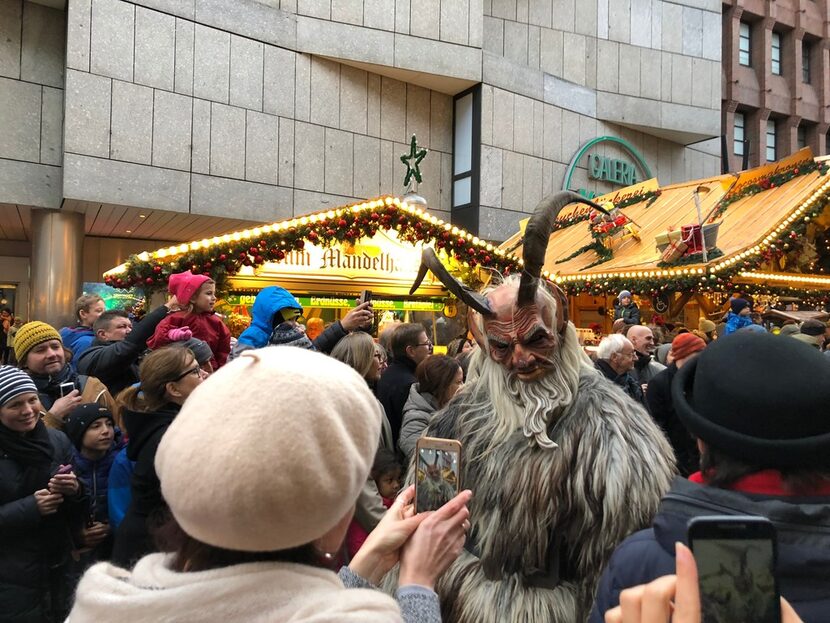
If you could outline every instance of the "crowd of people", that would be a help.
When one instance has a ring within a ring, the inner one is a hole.
[[[374,311],[367,301],[327,327],[318,319],[304,320],[300,301],[279,285],[264,288],[254,300],[251,325],[235,341],[215,309],[214,281],[188,272],[171,276],[167,301],[136,322],[122,310],[106,310],[100,297],[84,295],[77,300],[74,325],[57,329],[44,322],[7,318],[5,364],[0,369],[0,620],[17,622],[198,620],[397,621],[650,621],[645,612],[691,612],[687,621],[699,621],[694,562],[685,546],[687,520],[706,514],[762,515],[779,527],[779,581],[786,621],[820,621],[830,604],[830,429],[825,406],[830,398],[829,328],[819,320],[787,325],[772,336],[753,318],[751,301],[736,295],[718,319],[701,318],[697,328],[645,324],[630,291],[619,293],[614,330],[589,354],[580,347],[560,299],[542,288],[526,293],[518,277],[466,301],[479,314],[477,323],[436,355],[428,330],[418,323],[394,323],[373,340]],[[415,514],[411,464],[416,442],[423,435],[460,439],[466,455],[464,490],[437,511]]]

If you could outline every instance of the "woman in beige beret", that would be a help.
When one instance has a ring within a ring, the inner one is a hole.
[[[173,551],[145,556],[129,571],[103,562],[91,568],[80,582],[69,622],[82,623],[119,619],[119,623],[199,621],[205,623],[290,621],[294,623],[438,623],[441,619],[434,582],[461,552],[468,527],[470,491],[462,492],[437,512],[414,514],[412,487],[402,493],[347,567],[332,570],[354,512],[356,499],[368,476],[380,435],[382,413],[364,378],[343,363],[319,353],[280,345],[245,352],[197,386],[163,436],[154,462],[173,520],[167,530]],[[394,565],[399,565],[399,584],[394,598],[373,588]]]

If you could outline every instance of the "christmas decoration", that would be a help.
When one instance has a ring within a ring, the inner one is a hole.
[[[413,177],[418,183],[422,183],[422,177],[419,166],[421,161],[426,157],[428,150],[424,149],[418,149],[417,144],[416,135],[412,134],[410,145],[410,152],[400,156],[401,161],[406,165],[407,171],[404,180],[404,186],[409,187]]]
[[[556,261],[557,264],[563,263],[588,251],[593,250],[599,258],[581,270],[585,270],[608,261],[613,257],[612,245],[616,241],[628,237],[633,237],[639,241],[639,235],[634,223],[609,201],[603,206],[609,213],[604,215],[593,209],[589,209],[588,219],[592,242],[583,246],[565,258]]]
[[[397,230],[399,239],[413,243],[434,243],[436,250],[467,266],[484,268],[507,274],[521,269],[522,260],[467,232],[407,204],[394,197],[384,197],[374,200],[213,238],[130,256],[126,263],[104,274],[104,282],[115,288],[142,287],[147,293],[165,288],[170,275],[185,270],[208,275],[217,283],[217,291],[227,291],[228,279],[244,266],[257,267],[266,262],[278,262],[294,251],[302,249],[307,241],[316,245],[353,244],[362,238],[371,238],[380,230]]]

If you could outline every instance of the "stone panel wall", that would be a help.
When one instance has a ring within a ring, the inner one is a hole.
[[[444,94],[322,58],[297,52],[120,0],[72,0],[69,5],[70,39],[67,56],[66,143],[66,197],[223,216],[264,221],[277,219],[383,193],[400,192],[403,168],[398,159],[413,132],[431,153],[421,166],[428,181],[421,189],[435,213],[450,217],[452,98]],[[112,179],[116,175],[135,181],[114,186]]]
[[[0,201],[45,207],[60,206],[64,85],[63,53],[66,21],[64,12],[22,0],[0,0]]]

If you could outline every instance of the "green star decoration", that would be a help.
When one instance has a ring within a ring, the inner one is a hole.
[[[418,183],[422,183],[422,176],[419,166],[422,160],[426,157],[428,150],[423,148],[418,149],[416,137],[413,133],[411,140],[409,154],[405,154],[400,156],[401,161],[406,165],[407,169],[406,175],[404,181],[404,186],[409,187],[413,176]]]

